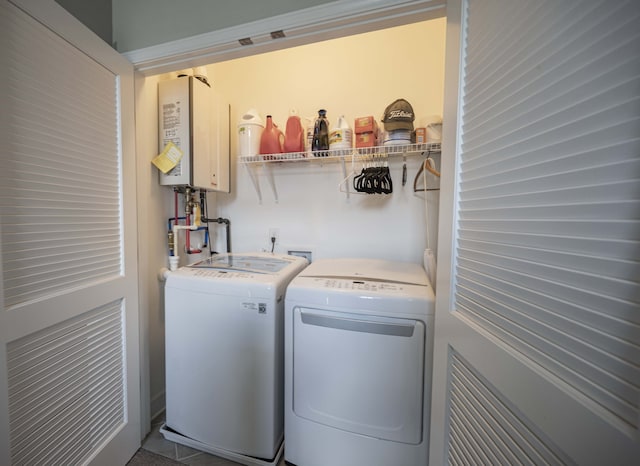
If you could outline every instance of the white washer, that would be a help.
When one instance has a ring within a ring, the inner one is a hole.
[[[304,258],[266,253],[223,254],[169,273],[165,287],[166,410],[166,422],[161,431],[166,438],[246,464],[275,464],[281,454],[284,434],[283,393],[283,319],[285,289],[290,280],[309,263]]]
[[[432,357],[433,348],[434,294],[423,267],[417,264],[367,259],[330,259],[316,261],[304,270],[289,284],[285,301],[285,460],[297,466],[354,466],[425,465],[428,461]]]

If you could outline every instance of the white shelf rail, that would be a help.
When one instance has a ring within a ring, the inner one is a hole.
[[[321,162],[332,161],[338,161],[348,158],[362,158],[377,155],[399,156],[426,152],[439,152],[441,148],[441,143],[424,143],[422,144],[399,144],[384,146],[377,146],[364,148],[344,149],[338,149],[314,152],[307,151],[300,152],[254,155],[255,156],[243,156],[239,157],[239,161],[244,164],[261,164],[277,162],[304,162],[317,161]]]

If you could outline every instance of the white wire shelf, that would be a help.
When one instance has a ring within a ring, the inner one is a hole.
[[[299,162],[303,161],[307,162],[314,161],[324,162],[329,161],[338,161],[350,158],[362,158],[374,156],[399,156],[429,152],[440,152],[441,148],[441,143],[426,143],[422,144],[401,144],[363,148],[345,149],[338,149],[315,152],[295,152],[287,153],[267,154],[251,156],[239,156],[239,162],[246,164],[261,164],[275,162]]]

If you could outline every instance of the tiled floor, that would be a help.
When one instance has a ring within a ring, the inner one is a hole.
[[[238,466],[238,463],[197,450],[187,446],[175,443],[165,439],[159,430],[164,422],[164,416],[160,416],[152,422],[150,434],[143,441],[142,448],[147,450],[180,462],[186,465],[209,466]],[[281,459],[277,466],[285,466],[284,459]]]

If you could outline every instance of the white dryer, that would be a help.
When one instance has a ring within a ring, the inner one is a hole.
[[[223,254],[178,270],[169,274],[165,286],[166,412],[166,424],[160,429],[165,438],[228,458],[243,464],[275,464],[282,451],[284,428],[283,390],[284,296],[289,281],[309,263],[304,258],[266,253]]]
[[[434,293],[422,266],[410,263],[365,259],[327,259],[314,262],[300,273],[288,286],[285,303],[285,460],[297,466],[390,466],[422,466],[428,462],[434,309]]]

